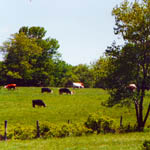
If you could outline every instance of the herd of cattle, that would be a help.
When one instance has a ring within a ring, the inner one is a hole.
[[[35,109],[36,104],[38,106],[40,106],[46,107],[46,104],[40,99],[35,99],[37,100],[32,100],[32,105]],[[63,93],[72,95],[74,93],[67,88],[60,88],[59,90],[59,94],[62,95]],[[16,88],[16,84],[9,84],[3,87],[6,88],[9,90],[13,89],[14,91]],[[47,88],[44,87],[42,88],[41,89],[41,93],[47,92],[48,93],[53,93],[53,89],[52,91],[51,89],[46,87]],[[128,88],[134,92],[136,89],[137,88],[135,84],[129,84]],[[83,84],[77,83],[75,83],[74,86],[74,88],[84,88]]]
[[[36,104],[38,106],[40,106],[46,107],[46,104],[40,99],[35,99],[37,100],[32,100],[32,105],[35,109]],[[59,91],[60,96],[61,95],[65,93],[66,94],[70,94],[71,95],[74,93],[67,88],[60,88]],[[49,89],[51,88],[44,87],[42,88],[41,89],[41,93],[46,93],[44,92],[49,93],[53,93],[53,90]],[[3,87],[6,88],[9,90],[13,89],[14,91],[16,88],[16,84],[9,84]]]

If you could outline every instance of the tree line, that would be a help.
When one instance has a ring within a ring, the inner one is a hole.
[[[18,33],[12,34],[9,40],[5,41],[1,47],[0,46],[0,51],[4,58],[0,63],[0,82],[1,86],[10,83],[15,83],[20,86],[52,86],[56,87],[67,86],[71,85],[72,82],[83,82],[86,87],[96,87],[97,83],[93,81],[94,79],[94,69],[98,69],[92,65],[80,64],[76,66],[71,65],[62,60],[60,52],[58,50],[60,46],[58,41],[56,39],[48,37],[49,38],[45,38],[46,30],[42,27],[34,26],[30,27],[24,26],[19,29]]]

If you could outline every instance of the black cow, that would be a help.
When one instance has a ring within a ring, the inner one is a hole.
[[[35,107],[35,105],[40,106],[46,107],[45,103],[41,100],[39,99],[35,100],[32,100],[32,106]]]
[[[48,93],[53,93],[53,91],[51,89],[47,88],[42,88],[41,91],[41,93],[47,92]]]
[[[59,88],[59,93],[60,95],[64,93],[68,94],[72,94],[72,92],[67,88],[61,88],[60,90]]]

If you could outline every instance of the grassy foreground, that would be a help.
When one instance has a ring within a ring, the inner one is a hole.
[[[115,134],[99,135],[95,135],[83,137],[71,137],[59,139],[53,139],[55,138],[43,140],[41,139],[36,140],[32,140],[28,141],[29,140],[21,141],[14,141],[0,142],[0,149],[3,150],[141,150],[141,148],[142,144],[145,139],[150,140],[150,133],[130,133],[126,134]]]
[[[111,108],[107,108],[101,105],[101,103],[107,100],[108,96],[107,92],[103,90],[99,89],[74,89],[75,95],[58,95],[58,88],[51,88],[54,90],[54,94],[45,93],[41,93],[41,88],[37,87],[19,87],[14,91],[9,91],[3,88],[0,89],[0,127],[4,126],[4,121],[7,120],[8,122],[8,131],[10,126],[14,126],[18,124],[27,126],[30,125],[36,126],[36,120],[39,120],[40,123],[46,121],[53,123],[63,123],[69,120],[76,123],[80,122],[84,122],[90,114],[95,112],[100,111],[102,115],[106,115],[114,119],[117,126],[119,125],[120,116],[123,116],[123,125],[129,124],[134,125],[136,121],[135,114],[134,106],[128,107],[122,107],[116,106]],[[93,135],[78,137],[56,138],[47,139],[25,140],[24,141],[18,140],[9,140],[5,142],[0,141],[0,150],[140,150],[144,140],[150,140],[150,132],[147,132],[141,133],[115,134],[110,134],[102,135],[104,134],[97,135]],[[47,107],[45,108],[40,107],[34,108],[32,106],[32,99],[42,99],[46,103]],[[144,103],[144,111],[148,106],[150,95],[149,91],[146,95]],[[148,119],[146,126],[150,125],[150,120]]]

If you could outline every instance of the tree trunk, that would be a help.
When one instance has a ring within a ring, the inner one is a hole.
[[[140,112],[141,113],[140,109],[139,105],[140,106],[138,102],[139,101],[135,101],[135,108],[136,112],[137,124],[137,130],[139,131],[143,131],[144,126],[143,125],[143,120],[142,120],[141,116]]]
[[[137,126],[138,124],[137,129],[139,131],[143,131],[148,117],[150,112],[150,104],[149,104],[146,115],[145,116],[144,120],[142,119],[144,118],[140,116],[143,116],[143,111],[140,110],[144,108],[140,108],[143,107],[139,104],[137,104],[139,103],[135,101],[136,116],[136,117],[137,119]]]

